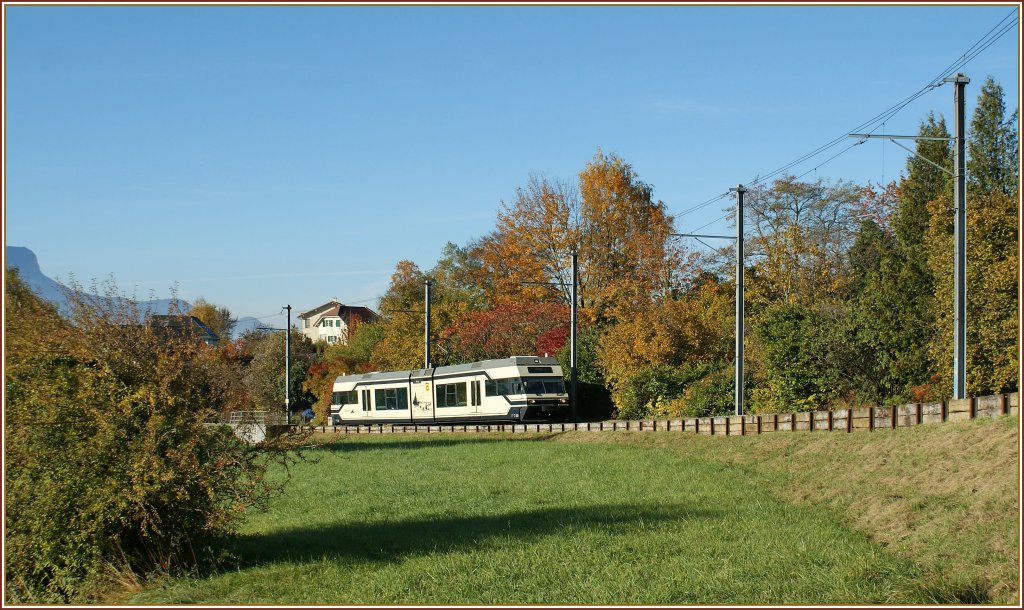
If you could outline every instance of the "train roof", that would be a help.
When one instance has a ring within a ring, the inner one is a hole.
[[[515,366],[539,365],[544,366],[556,366],[560,364],[557,358],[532,356],[514,356],[509,358],[488,360],[448,366],[436,367],[432,369],[418,369],[401,371],[379,372],[341,376],[337,377],[335,382],[376,380],[381,381],[406,379],[411,378],[430,377],[432,372],[435,375],[446,375],[469,372],[477,370]]]

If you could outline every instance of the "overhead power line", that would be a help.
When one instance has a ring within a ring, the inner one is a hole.
[[[830,150],[848,139],[848,134],[858,132],[873,133],[907,106],[930,91],[943,86],[945,79],[962,70],[967,64],[1018,25],[1017,10],[1014,9],[1002,19],[931,81],[911,95],[850,130],[792,161],[766,173],[757,175],[745,183],[749,187],[760,185]],[[695,212],[729,196],[728,192],[715,196],[699,204],[680,212],[680,216]],[[799,177],[805,176],[859,145],[863,141],[859,141],[820,163]]]

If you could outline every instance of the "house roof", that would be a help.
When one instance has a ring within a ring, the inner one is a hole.
[[[299,314],[298,318],[302,319],[314,317],[321,315],[334,307],[340,306],[341,304],[335,300],[334,300],[310,310]]]
[[[298,314],[300,319],[312,318],[339,317],[343,318],[349,321],[354,317],[364,322],[372,321],[378,318],[377,314],[368,308],[359,306],[347,306],[335,301],[331,301],[312,310]]]

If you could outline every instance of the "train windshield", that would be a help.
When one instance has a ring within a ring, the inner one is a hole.
[[[527,394],[558,394],[565,393],[564,380],[560,377],[525,377],[521,379],[525,387]]]

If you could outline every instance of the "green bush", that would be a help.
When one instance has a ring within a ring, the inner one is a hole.
[[[92,602],[110,586],[111,576],[127,581],[194,568],[221,559],[224,542],[247,507],[263,506],[274,489],[263,477],[268,461],[284,457],[287,440],[256,447],[241,443],[227,426],[206,426],[203,422],[233,404],[242,409],[247,399],[236,368],[215,349],[184,336],[171,335],[143,322],[133,303],[110,292],[108,297],[88,298],[72,294],[72,319],[67,322],[9,271],[5,293],[5,555],[6,603]]]
[[[658,413],[663,403],[681,396],[688,383],[693,380],[693,372],[682,368],[665,365],[656,365],[644,369],[625,382],[620,401],[617,405],[617,416],[622,419],[640,419],[652,416]]]
[[[734,373],[732,368],[723,368],[715,371],[690,384],[685,391],[681,409],[678,415],[684,417],[706,417],[732,414],[735,409]]]

